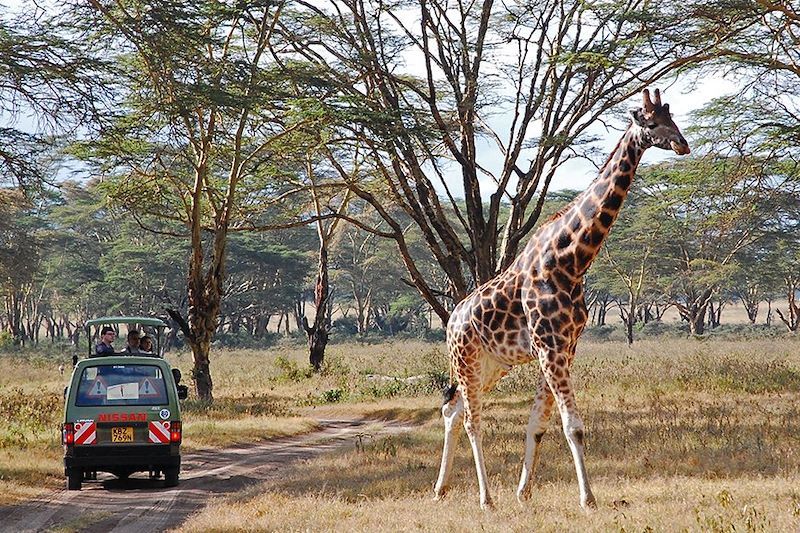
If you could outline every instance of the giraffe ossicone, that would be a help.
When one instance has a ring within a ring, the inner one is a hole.
[[[506,270],[480,286],[455,307],[447,324],[447,344],[451,368],[456,381],[446,393],[442,410],[445,428],[443,457],[434,490],[436,499],[442,498],[447,491],[461,417],[471,445],[478,478],[481,508],[492,507],[481,439],[482,399],[513,366],[536,360],[541,368],[526,433],[526,447],[516,495],[521,502],[530,496],[533,477],[539,458],[541,441],[553,408],[557,406],[576,470],[582,508],[595,508],[597,503],[590,488],[584,461],[584,425],[577,410],[570,372],[577,342],[587,321],[587,311],[584,299],[583,276],[598,253],[626,197],[642,154],[650,146],[671,150],[681,156],[690,153],[690,147],[671,118],[668,104],[662,104],[660,91],[656,88],[653,100],[646,88],[642,93],[642,106],[631,111],[631,124],[590,186],[536,231],[522,252]]]

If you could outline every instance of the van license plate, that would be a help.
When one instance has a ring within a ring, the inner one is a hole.
[[[133,427],[111,427],[111,442],[133,442],[134,438]]]

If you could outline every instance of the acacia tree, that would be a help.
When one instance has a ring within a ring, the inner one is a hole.
[[[797,240],[796,238],[792,243],[787,246],[785,244],[779,248],[780,259],[777,265],[784,284],[788,310],[785,315],[780,309],[776,309],[776,313],[781,320],[790,332],[795,333],[800,329],[800,306],[797,300],[797,294],[800,289],[800,253]]]
[[[334,281],[348,290],[347,296],[340,293],[339,298],[351,298],[355,309],[356,331],[360,336],[366,335],[369,327],[371,303],[376,286],[386,272],[379,267],[386,264],[386,257],[379,253],[379,246],[380,242],[374,234],[361,230],[353,225],[342,229],[334,245],[335,251],[333,277]]]
[[[653,278],[655,274],[652,255],[656,247],[660,245],[659,236],[661,229],[660,220],[650,205],[640,206],[637,198],[640,187],[637,183],[635,188],[626,200],[626,207],[620,214],[619,222],[604,246],[603,252],[593,266],[593,279],[605,279],[605,287],[617,295],[617,305],[620,317],[625,325],[627,342],[630,346],[634,341],[633,332],[640,315],[644,296],[648,288],[654,284]]]
[[[277,193],[271,178],[287,171],[275,158],[276,145],[307,119],[289,116],[292,106],[282,75],[277,74],[266,50],[281,6],[269,2],[226,4],[210,0],[190,3],[150,1],[87,0],[89,9],[75,9],[76,23],[93,37],[106,43],[106,54],[113,55],[120,72],[117,119],[82,155],[111,177],[108,190],[112,199],[131,213],[147,229],[189,239],[190,244],[187,281],[187,318],[170,309],[171,316],[180,324],[193,354],[193,376],[199,397],[206,402],[213,399],[209,354],[211,341],[218,324],[221,301],[224,291],[227,242],[229,232],[255,229],[264,218],[263,201]]]
[[[237,333],[240,327],[244,327],[254,338],[263,338],[266,334],[270,319],[277,313],[284,313],[291,309],[294,304],[296,294],[301,291],[305,283],[309,269],[306,251],[297,241],[292,242],[290,247],[276,242],[274,233],[263,232],[232,235],[229,244],[229,257],[228,280],[222,306],[222,315],[227,318],[228,330],[232,333]]]
[[[554,173],[566,160],[584,155],[593,136],[589,128],[618,103],[679,68],[703,57],[709,49],[684,40],[687,21],[682,3],[650,5],[637,2],[588,3],[577,0],[549,0],[535,3],[501,4],[487,0],[463,4],[424,0],[388,8],[383,1],[369,0],[313,2],[297,0],[276,25],[291,54],[315,66],[337,91],[326,102],[348,119],[341,123],[362,149],[370,174],[381,177],[384,195],[364,186],[352,167],[341,166],[350,188],[363,200],[372,204],[389,228],[382,232],[394,239],[415,286],[444,322],[449,314],[442,295],[414,264],[401,226],[388,206],[399,206],[413,221],[448,280],[447,296],[456,301],[511,263],[522,241],[537,222]],[[722,40],[736,34],[740,29],[735,23],[718,35]]]
[[[30,228],[31,217],[26,217],[26,211],[32,208],[20,192],[14,190],[0,189],[0,297],[4,301],[3,316],[7,331],[18,345],[25,342],[28,332],[24,326],[24,310],[31,296],[31,286],[40,261],[39,235]]]
[[[15,186],[29,193],[42,187],[52,176],[43,160],[51,157],[57,134],[72,133],[80,125],[90,125],[95,117],[94,107],[107,99],[107,88],[97,83],[96,72],[106,66],[104,60],[87,54],[70,34],[70,27],[56,18],[48,17],[40,7],[34,5],[12,13],[4,6],[0,6],[0,120],[0,186]],[[35,117],[35,122],[20,120],[22,115]]]
[[[688,324],[691,334],[704,334],[707,314],[712,299],[735,271],[735,259],[738,253],[764,236],[768,229],[768,224],[775,212],[775,198],[786,192],[768,179],[772,168],[760,159],[748,157],[722,157],[713,153],[700,158],[651,166],[642,171],[647,201],[662,220],[661,243],[656,252],[661,290],[670,295],[671,302]]]
[[[311,186],[310,192],[313,204],[313,212],[316,216],[316,227],[319,246],[317,256],[317,271],[314,286],[314,296],[315,316],[313,322],[309,323],[308,318],[303,316],[300,323],[307,336],[309,352],[309,361],[312,367],[317,371],[321,369],[324,359],[324,354],[332,325],[331,318],[333,306],[333,293],[329,281],[329,254],[330,248],[343,214],[347,211],[350,200],[350,192],[346,192],[343,198],[338,199],[338,208],[330,207],[333,200],[330,195],[325,193],[312,157],[313,151],[306,155],[305,166],[306,170],[305,175]],[[332,210],[338,215],[328,221],[324,220],[324,216]]]

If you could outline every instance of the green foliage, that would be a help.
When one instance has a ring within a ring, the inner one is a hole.
[[[325,391],[320,395],[320,399],[322,403],[337,403],[345,399],[346,395],[345,391],[339,388],[331,389]]]
[[[342,317],[333,321],[333,328],[337,335],[340,334],[346,336],[355,336],[358,332],[358,328],[357,319],[354,317]]]
[[[14,348],[16,345],[16,341],[11,333],[7,331],[2,331],[0,334],[0,351],[7,352]]]
[[[274,363],[280,372],[278,379],[279,381],[300,382],[308,379],[312,377],[314,373],[313,368],[310,366],[300,367],[297,362],[282,356],[278,356]]]

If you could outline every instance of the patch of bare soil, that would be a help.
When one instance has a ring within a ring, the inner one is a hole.
[[[321,420],[322,429],[311,433],[219,450],[206,450],[183,454],[180,485],[164,489],[162,480],[150,480],[145,473],[136,474],[124,481],[108,474],[98,473],[98,481],[85,481],[81,491],[56,491],[21,505],[0,507],[0,522],[3,531],[47,531],[122,532],[162,531],[179,526],[188,516],[204,507],[212,497],[236,492],[276,477],[285,468],[296,461],[307,460],[337,448],[355,445],[369,425],[373,437],[407,431],[410,427],[384,422],[377,430],[373,420]]]

